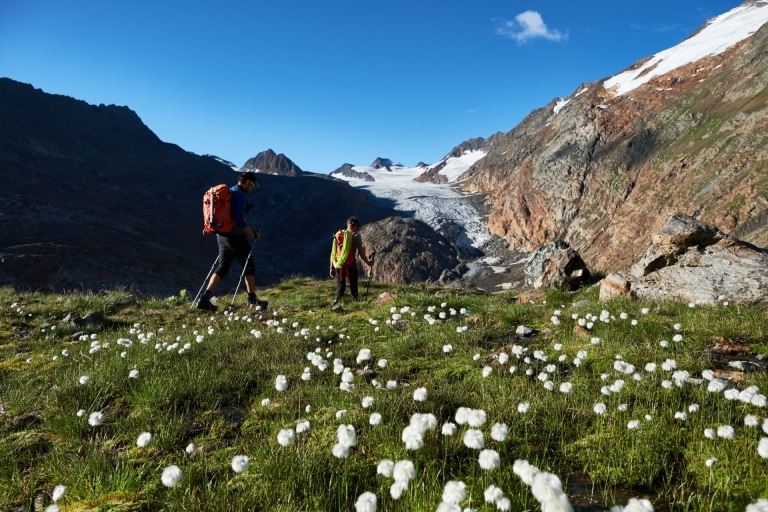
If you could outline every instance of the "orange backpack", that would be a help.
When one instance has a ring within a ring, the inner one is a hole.
[[[231,197],[232,193],[229,187],[225,184],[220,184],[210,188],[203,196],[203,215],[204,221],[203,234],[216,233],[226,233],[231,231],[237,226],[232,217],[231,206]]]

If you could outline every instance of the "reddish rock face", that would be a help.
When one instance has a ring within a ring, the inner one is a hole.
[[[555,112],[556,101],[533,113],[495,144],[488,154],[465,174],[467,191],[486,193],[490,231],[504,238],[512,248],[532,253],[544,244],[561,238],[579,253],[592,271],[607,272],[627,267],[640,258],[653,233],[675,212],[682,212],[726,230],[741,239],[762,247],[768,244],[768,174],[764,171],[768,153],[767,96],[760,85],[768,82],[768,55],[762,49],[767,40],[768,26],[724,53],[682,67],[620,97],[604,89],[601,81],[581,86],[570,98],[569,103]]]

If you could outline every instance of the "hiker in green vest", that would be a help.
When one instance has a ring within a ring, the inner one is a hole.
[[[337,286],[332,305],[336,305],[345,292],[346,281],[349,281],[351,295],[353,301],[358,301],[358,279],[359,275],[356,258],[357,254],[369,266],[373,265],[375,253],[369,258],[366,253],[361,236],[358,232],[360,225],[359,220],[355,217],[350,217],[347,221],[347,229],[338,231],[334,236],[330,260],[330,276],[337,278]]]

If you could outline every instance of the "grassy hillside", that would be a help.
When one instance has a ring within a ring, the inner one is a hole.
[[[541,301],[517,304],[516,294],[494,295],[422,287],[396,288],[374,283],[364,300],[330,311],[333,282],[291,279],[259,294],[270,301],[269,312],[251,312],[238,299],[231,311],[204,314],[190,307],[188,296],[142,301],[126,292],[59,295],[25,294],[4,287],[0,296],[0,510],[284,510],[432,511],[437,510],[604,510],[617,506],[632,510],[742,510],[768,496],[768,380],[764,369],[742,372],[726,365],[730,359],[759,362],[768,352],[766,309],[725,304],[709,307],[616,300],[600,305],[594,288],[571,294],[550,290]],[[87,325],[82,319],[100,317],[105,321]],[[519,325],[533,330],[521,337]]]

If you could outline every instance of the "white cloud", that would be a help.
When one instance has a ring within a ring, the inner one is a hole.
[[[498,34],[515,40],[521,44],[525,43],[534,38],[544,38],[555,42],[567,40],[567,32],[564,34],[555,29],[549,29],[538,12],[529,10],[518,14],[513,21],[504,21],[502,25],[496,30]]]

